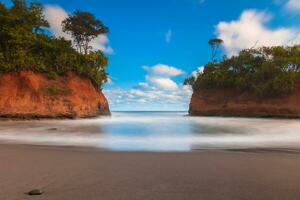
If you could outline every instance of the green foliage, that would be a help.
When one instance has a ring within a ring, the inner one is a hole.
[[[56,80],[58,77],[57,73],[53,71],[49,72],[47,76],[48,78],[48,79],[52,80]]]
[[[69,17],[63,21],[62,26],[63,24],[63,31],[71,34],[73,38],[80,53],[83,52],[85,53],[83,54],[87,54],[90,48],[89,44],[91,40],[97,37],[98,35],[107,33],[108,29],[100,20],[96,19],[94,15],[90,13],[77,10],[72,14],[74,15],[69,15]]]
[[[47,89],[47,93],[52,96],[66,95],[70,92],[66,89],[57,87],[58,86],[52,86],[45,88]]]
[[[32,3],[27,7],[25,0],[14,0],[12,8],[6,8],[4,4],[0,2],[0,22],[1,26],[0,33],[0,73],[11,72],[18,72],[22,70],[28,70],[36,72],[46,73],[50,79],[54,79],[58,76],[63,75],[70,71],[86,77],[90,79],[96,88],[100,89],[107,79],[107,75],[104,70],[104,69],[108,62],[106,57],[101,51],[94,52],[92,51],[82,54],[72,47],[72,42],[65,39],[52,37],[44,33],[45,28],[49,26],[43,15],[43,8],[40,4]],[[106,31],[108,29],[103,25]],[[93,24],[99,28],[97,24]]]
[[[186,80],[185,78],[184,85],[193,85],[195,83],[196,79],[196,77],[194,76],[190,76],[192,77],[188,77]]]
[[[219,38],[213,38],[215,39],[210,39],[208,43],[211,47],[212,51],[212,61],[215,61],[215,58],[217,54],[217,52],[220,46],[223,42],[223,40]]]
[[[224,58],[220,63],[214,62],[208,63],[205,67],[203,73],[199,75],[196,81],[192,85],[194,90],[207,89],[227,89],[225,88],[234,89],[240,91],[250,91],[261,97],[286,95],[292,91],[296,83],[299,79],[300,71],[300,45],[289,47],[283,47],[279,46],[273,47],[265,47],[257,49],[247,49],[240,52],[239,55],[228,58]],[[186,82],[189,82],[188,78]]]

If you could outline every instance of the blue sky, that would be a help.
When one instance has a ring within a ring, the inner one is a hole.
[[[228,0],[224,1],[216,0],[93,0],[86,1],[82,0],[40,0],[45,6],[45,14],[53,28],[49,31],[58,36],[64,35],[60,29],[60,21],[68,14],[77,9],[92,12],[110,28],[110,33],[93,42],[93,46],[106,52],[110,60],[107,70],[110,75],[112,82],[105,86],[104,91],[109,100],[112,110],[187,110],[191,92],[190,88],[182,86],[183,80],[210,60],[210,49],[207,42],[210,38],[221,37],[224,41],[223,52],[228,55],[235,55],[240,49],[254,46],[273,45],[287,45],[297,43],[300,30],[300,0]],[[10,5],[10,1],[4,0],[5,4]]]

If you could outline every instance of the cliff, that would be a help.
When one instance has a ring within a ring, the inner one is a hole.
[[[293,92],[286,96],[274,98],[275,97],[263,98],[259,98],[253,94],[246,92],[241,92],[230,90],[202,90],[194,91],[191,101],[189,110],[189,114],[193,116],[226,116],[249,117],[268,117],[291,118],[296,118],[300,117],[300,85],[297,85],[293,91]]]
[[[8,73],[0,74],[0,117],[3,118],[60,118],[79,118],[94,117],[100,115],[106,115],[110,114],[108,103],[104,95],[94,87],[90,80],[79,76],[72,72],[70,72],[65,76],[60,76],[52,80],[47,77],[47,74],[29,72],[27,71],[23,71],[18,73]]]

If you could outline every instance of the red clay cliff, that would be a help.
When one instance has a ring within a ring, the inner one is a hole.
[[[0,74],[0,117],[4,118],[79,118],[94,117],[100,115],[109,115],[110,113],[108,103],[103,93],[94,87],[90,80],[79,76],[74,73],[70,72],[65,76],[60,76],[53,80],[49,79],[46,74],[36,73],[25,71],[17,73],[12,73]]]
[[[276,97],[260,98],[248,92],[241,92],[230,90],[202,90],[194,91],[191,101],[189,110],[189,114],[193,116],[220,116],[253,117],[268,117],[291,118],[300,118],[300,85],[298,85],[289,95],[280,97]]]

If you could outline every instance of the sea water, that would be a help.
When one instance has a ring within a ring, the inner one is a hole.
[[[259,148],[285,148],[300,149],[300,120],[294,119],[268,119],[246,118],[199,117],[189,117],[186,112],[113,112],[111,117],[102,117],[91,119],[65,120],[44,120],[22,121],[0,121],[0,143],[6,143],[40,145],[94,147],[114,151],[188,151],[206,149],[224,149]]]

